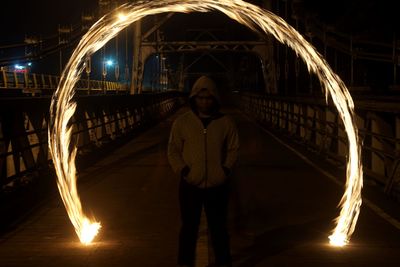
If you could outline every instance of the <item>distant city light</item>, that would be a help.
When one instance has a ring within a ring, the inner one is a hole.
[[[25,66],[24,66],[17,64],[14,66],[16,68],[14,69],[21,70],[25,69]]]

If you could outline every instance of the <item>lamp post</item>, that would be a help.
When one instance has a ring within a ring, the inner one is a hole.
[[[103,59],[102,68],[102,81],[103,91],[104,95],[106,93],[105,82],[106,77],[107,73],[106,61],[104,60]]]
[[[108,67],[112,67],[114,64],[113,60],[109,59],[105,59],[103,60],[102,69],[103,86],[103,93],[105,94],[107,93],[106,82],[106,78],[108,71]]]
[[[67,26],[62,27],[59,23],[58,28],[58,45],[60,46],[59,55],[59,75],[61,76],[63,68],[63,61],[62,46],[66,44],[68,44],[72,30],[72,26],[67,27]]]
[[[128,31],[126,27],[125,32],[125,74],[124,76],[126,85],[126,90],[129,90],[129,72],[128,57]]]
[[[160,79],[161,87],[161,91],[164,91],[165,90],[165,86],[166,78],[165,80],[166,74],[165,61],[166,59],[162,54],[161,59],[161,81]]]
[[[87,88],[88,92],[86,93],[90,94],[91,87],[90,86],[90,81],[91,65],[91,59],[89,55],[87,58],[86,56],[85,65],[85,70],[87,77]]]

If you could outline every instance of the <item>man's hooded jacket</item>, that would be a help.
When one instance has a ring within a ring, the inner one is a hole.
[[[180,175],[184,168],[188,168],[189,172],[183,177],[189,183],[198,187],[203,188],[216,186],[224,183],[229,172],[232,168],[237,159],[239,146],[239,140],[236,126],[232,118],[219,112],[220,101],[217,92],[215,83],[206,76],[201,76],[195,83],[190,93],[189,100],[191,110],[181,115],[174,121],[170,134],[168,145],[168,160],[174,172]],[[196,108],[194,102],[194,97],[202,90],[207,90],[215,99],[215,104],[211,119],[207,124],[204,124],[197,114]]]

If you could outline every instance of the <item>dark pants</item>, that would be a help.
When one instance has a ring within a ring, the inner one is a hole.
[[[229,241],[229,236],[227,228],[228,198],[229,200],[229,184],[225,183],[219,186],[203,189],[197,187],[189,184],[181,178],[179,194],[182,224],[179,239],[179,245],[178,264],[185,265],[194,266],[196,245],[202,208],[204,204],[204,207],[210,233],[215,256],[215,261],[216,265],[231,265],[231,259]]]

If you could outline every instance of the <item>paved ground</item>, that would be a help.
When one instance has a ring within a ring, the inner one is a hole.
[[[363,207],[357,229],[349,246],[342,248],[334,248],[328,245],[327,239],[333,226],[332,219],[338,215],[337,205],[342,193],[342,188],[322,175],[236,110],[228,109],[229,113],[235,118],[240,130],[241,147],[239,160],[234,173],[229,225],[232,236],[232,248],[234,267],[266,266],[400,266],[400,231],[388,223],[367,207]],[[177,192],[178,180],[171,170],[166,159],[166,145],[173,116],[112,153],[106,158],[81,173],[80,191],[85,208],[101,222],[103,227],[96,243],[88,247],[80,245],[58,197],[52,199],[15,230],[0,238],[0,266],[175,266],[179,225],[179,216]],[[206,226],[203,222],[200,233],[197,266],[205,267],[208,259]]]

